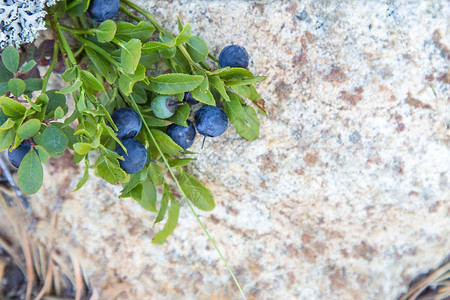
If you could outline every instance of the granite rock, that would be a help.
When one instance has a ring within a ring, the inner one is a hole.
[[[177,15],[192,26],[192,32],[206,40],[215,54],[230,43],[244,45],[250,55],[250,69],[256,74],[267,75],[268,79],[258,87],[271,117],[261,119],[261,139],[250,143],[241,139],[231,126],[221,137],[208,139],[202,150],[200,138],[191,149],[200,154],[189,169],[215,194],[216,208],[210,213],[201,212],[200,216],[224,253],[249,299],[397,299],[414,277],[438,266],[449,253],[450,236],[449,63],[450,56],[449,7],[446,1],[259,1],[139,1],[142,5],[167,27],[175,31]],[[115,282],[122,282],[120,299],[239,299],[239,293],[218,255],[186,206],[181,209],[179,224],[173,236],[162,246],[151,245],[152,236],[163,225],[152,226],[155,215],[147,212],[130,199],[117,199],[120,189],[92,176],[87,185],[80,191],[71,193],[82,174],[67,152],[61,159],[51,161],[45,167],[44,187],[30,203],[38,221],[33,235],[46,245],[76,253],[100,295],[115,289]]]

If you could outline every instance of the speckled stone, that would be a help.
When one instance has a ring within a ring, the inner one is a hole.
[[[198,213],[229,262],[249,299],[395,299],[405,291],[412,278],[438,266],[450,251],[450,173],[449,128],[450,123],[449,82],[450,37],[449,26],[450,7],[446,1],[231,1],[174,1],[139,1],[168,28],[176,29],[176,15],[192,25],[192,32],[206,40],[216,55],[228,44],[242,44],[250,54],[250,70],[256,74],[269,75],[258,87],[271,117],[261,119],[261,139],[251,143],[242,140],[231,126],[223,136],[207,140],[203,149],[199,138],[191,149],[200,154],[190,168],[212,191],[216,200],[215,211]],[[151,245],[152,236],[163,225],[152,226],[155,215],[145,211],[130,199],[117,199],[120,189],[93,177],[81,191],[69,194],[83,174],[81,169],[71,166],[70,154],[51,161],[45,167],[45,185],[31,203],[38,221],[34,234],[43,244],[76,253],[95,287],[104,296],[116,289],[119,299],[239,299],[239,294],[218,255],[186,206],[181,209],[179,225],[164,246]]]

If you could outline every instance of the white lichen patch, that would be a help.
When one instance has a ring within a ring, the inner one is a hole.
[[[55,4],[55,0],[0,0],[0,49],[10,45],[18,47],[22,44],[31,43],[38,37],[38,31],[46,29],[44,20],[45,14],[46,16],[45,6],[51,6]]]

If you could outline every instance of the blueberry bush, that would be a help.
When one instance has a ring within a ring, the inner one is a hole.
[[[41,188],[43,177],[43,164],[51,157],[59,157],[67,148],[74,152],[74,164],[84,164],[85,170],[76,190],[80,190],[89,178],[89,168],[94,169],[94,174],[113,184],[122,184],[121,198],[132,198],[146,209],[156,214],[155,223],[161,222],[168,215],[164,228],[154,236],[153,243],[164,243],[177,225],[181,199],[176,199],[171,189],[176,188],[182,196],[223,259],[218,249],[195,212],[194,207],[208,212],[215,207],[212,193],[197,179],[183,168],[194,159],[183,156],[195,154],[186,150],[194,142],[196,127],[199,134],[210,137],[221,135],[231,123],[242,138],[252,141],[258,138],[260,125],[258,114],[265,115],[264,102],[254,85],[264,80],[266,76],[256,76],[248,69],[249,57],[245,48],[235,45],[227,46],[220,54],[219,59],[210,52],[205,41],[192,34],[190,24],[184,24],[178,19],[178,33],[174,34],[163,28],[152,15],[129,0],[61,0],[51,7],[47,7],[45,23],[53,33],[54,39],[41,42],[38,47],[32,43],[20,45],[19,49],[9,46],[2,49],[0,64],[0,151],[8,149],[11,162],[18,168],[18,186],[27,194],[35,193]],[[47,89],[51,74],[58,74],[68,85],[60,90]],[[203,106],[194,117],[191,113],[191,105]],[[73,101],[75,109],[69,111],[67,101]],[[39,66],[47,66],[45,74],[40,74]],[[157,198],[157,187],[162,189],[162,198]],[[119,20],[118,10],[126,20]]]

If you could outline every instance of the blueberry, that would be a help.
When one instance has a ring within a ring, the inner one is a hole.
[[[118,139],[122,140],[123,139],[133,138],[137,136],[141,129],[142,125],[142,120],[137,112],[130,108],[122,108],[115,111],[111,116],[112,119],[116,125],[118,129],[116,132]]]
[[[24,157],[31,149],[31,142],[28,140],[24,140],[17,148],[11,151],[8,151],[8,158],[12,165],[16,167],[17,168],[19,168],[20,164]]]
[[[117,15],[120,8],[120,0],[91,0],[90,5],[88,10],[88,14],[92,20],[96,21],[97,22],[102,22],[108,19],[112,19]]]
[[[190,92],[186,92],[184,95],[183,101],[189,104],[190,105],[194,105],[196,104],[200,102],[198,101],[192,96]]]
[[[220,107],[206,105],[208,106],[204,106],[198,110],[195,116],[195,127],[199,133],[205,136],[211,137],[215,137],[220,135],[225,132],[228,124],[228,120],[227,116],[224,111],[219,108]]]
[[[219,56],[219,63],[221,67],[233,67],[242,68],[246,69],[249,64],[249,56],[246,50],[242,46],[236,45],[230,45],[221,50]]]
[[[124,151],[120,145],[116,146],[115,152],[124,157],[124,161],[119,159],[120,166],[126,173],[131,174],[139,172],[145,165],[147,161],[147,152],[144,145],[139,141],[135,139],[126,139],[121,142],[127,150],[128,154],[127,156]]]
[[[187,121],[188,126],[187,127],[174,124],[169,125],[166,132],[172,139],[172,140],[182,148],[185,149],[189,148],[193,144],[196,134],[195,128],[192,122],[188,120]]]
[[[153,99],[151,106],[152,110],[156,117],[160,118],[161,119],[166,119],[171,117],[176,111],[177,107],[179,104],[174,102],[176,101],[175,100],[169,96],[158,96]]]

